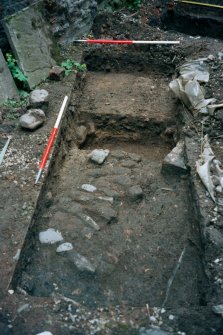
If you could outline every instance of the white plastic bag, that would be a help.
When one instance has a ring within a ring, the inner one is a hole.
[[[209,69],[207,64],[202,60],[194,60],[189,62],[188,62],[179,67],[179,72],[181,76],[183,79],[188,81],[191,80],[196,80],[199,82],[208,82],[209,80]]]

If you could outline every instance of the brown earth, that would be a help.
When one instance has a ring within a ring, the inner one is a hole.
[[[199,218],[195,210],[191,176],[163,175],[161,171],[162,160],[182,134],[184,124],[181,107],[168,90],[168,83],[174,75],[175,68],[188,57],[193,59],[222,51],[222,42],[206,38],[195,40],[185,35],[165,32],[149,27],[137,17],[126,17],[121,14],[101,16],[96,20],[93,31],[97,37],[129,38],[180,39],[182,44],[176,47],[83,47],[85,60],[89,70],[86,76],[65,78],[63,82],[43,84],[52,94],[47,123],[35,132],[25,132],[9,119],[9,111],[5,111],[3,122],[0,126],[1,138],[11,134],[13,138],[1,169],[1,239],[0,248],[3,258],[1,265],[2,280],[0,286],[1,301],[0,334],[36,334],[47,329],[54,334],[145,334],[145,329],[155,325],[172,334],[222,334],[222,317],[214,315],[211,309],[214,303],[221,303],[222,289],[213,285],[212,269],[209,265],[218,255],[212,245],[205,245],[200,233]],[[40,186],[33,186],[38,166],[49,132],[54,123],[63,95],[68,94],[73,90],[68,109],[55,150],[49,173],[40,181],[44,183],[39,196]],[[55,245],[41,245],[38,238],[39,231],[54,227],[61,232],[65,241],[73,243],[73,251],[58,256]],[[222,100],[221,80],[222,62],[216,59],[210,64],[211,76],[207,91]],[[89,161],[87,154],[94,148],[110,149],[110,154],[103,165],[98,166]],[[75,252],[85,256],[95,269],[92,273],[81,271],[74,265]],[[77,138],[77,130],[81,124],[92,130],[81,146]],[[199,120],[194,120],[190,126],[190,138],[194,139],[200,130]],[[83,191],[80,186],[86,182],[97,187],[96,193],[91,194]],[[214,118],[211,131],[221,132],[221,120]],[[99,231],[86,223],[86,215],[92,218],[99,226]],[[131,186],[140,186],[142,192],[132,197]],[[213,207],[202,188],[204,205],[208,201],[210,213]],[[22,249],[18,264],[12,259],[18,249]],[[65,52],[71,57],[75,57],[77,49],[72,48]],[[208,249],[209,264],[204,256]]]

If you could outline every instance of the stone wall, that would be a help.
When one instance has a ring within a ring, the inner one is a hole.
[[[62,44],[71,42],[76,38],[82,37],[84,35],[89,32],[96,14],[97,12],[97,0],[44,0],[45,6],[47,11],[47,15],[51,24],[53,34],[58,38]]]
[[[53,34],[58,37],[61,43],[69,43],[74,39],[82,36],[88,32],[92,24],[97,11],[97,0],[42,0],[44,5],[45,9],[46,16],[49,21],[51,25]],[[22,9],[35,2],[38,2],[38,0],[0,0],[0,21],[5,16],[13,14]],[[7,40],[3,28],[1,21],[0,22],[0,46],[3,50],[7,48]]]
[[[0,3],[0,48],[4,48],[3,49],[7,47],[7,41],[1,21],[4,16],[10,15],[24,8],[30,4],[33,3],[38,0],[1,0]]]

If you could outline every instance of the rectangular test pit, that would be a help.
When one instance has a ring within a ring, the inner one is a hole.
[[[198,229],[190,202],[189,182],[186,176],[162,176],[161,171],[162,160],[171,149],[178,131],[177,106],[168,89],[168,77],[158,68],[152,71],[138,71],[135,67],[131,72],[125,68],[118,69],[106,65],[106,72],[88,71],[82,90],[76,91],[70,103],[70,114],[73,120],[67,126],[68,133],[74,133],[75,137],[63,162],[54,168],[33,227],[33,243],[26,250],[24,270],[17,274],[17,285],[33,296],[52,296],[59,293],[71,298],[88,308],[114,305],[144,306],[148,303],[152,306],[168,306],[173,308],[205,305],[205,279],[199,254],[200,246]],[[40,244],[39,233],[50,228],[58,230],[64,239],[56,244]],[[88,155],[91,149],[110,149],[110,154],[101,166],[90,161]],[[73,245],[73,250],[60,253],[56,252],[57,246],[67,241]],[[82,184],[92,184],[96,189],[93,193],[83,191]],[[84,126],[88,132],[86,140],[82,142]]]

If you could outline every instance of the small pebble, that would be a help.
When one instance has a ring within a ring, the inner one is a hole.
[[[10,295],[14,294],[14,290],[10,290],[12,289],[8,290],[8,292]]]
[[[57,229],[57,231],[51,228],[50,228],[47,230],[39,233],[39,239],[41,243],[49,244],[53,244],[55,243],[63,240],[63,238],[61,234]]]
[[[91,193],[97,190],[98,189],[94,186],[90,184],[84,184],[80,187],[87,192],[90,192]]]
[[[72,250],[73,249],[73,245],[71,243],[67,242],[66,242],[62,244],[57,247],[56,252],[59,253]]]

